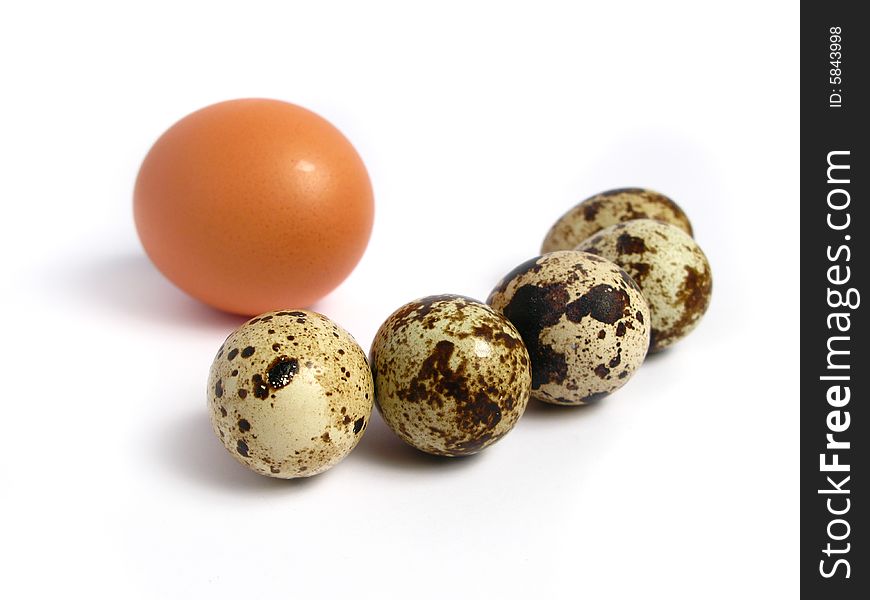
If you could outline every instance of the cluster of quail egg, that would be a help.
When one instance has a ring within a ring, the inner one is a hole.
[[[713,287],[709,263],[694,238],[687,215],[670,198],[650,190],[632,188],[607,191],[584,200],[562,216],[548,232],[539,255],[517,266],[496,285],[485,303],[460,295],[435,295],[409,302],[392,313],[378,330],[368,357],[351,335],[323,315],[303,310],[274,311],[255,317],[230,334],[213,361],[208,382],[208,402],[213,429],[229,452],[256,473],[280,478],[306,477],[325,471],[349,454],[365,432],[374,405],[388,426],[403,441],[424,452],[448,457],[475,454],[507,435],[521,417],[530,398],[553,404],[579,406],[594,403],[626,384],[650,352],[661,351],[691,333],[707,309]]]

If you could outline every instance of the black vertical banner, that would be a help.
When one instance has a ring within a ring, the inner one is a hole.
[[[870,234],[870,186],[870,141],[867,137],[870,108],[866,79],[870,65],[867,55],[868,22],[857,15],[864,3],[826,2],[802,2],[800,51],[801,153],[801,366],[801,588],[806,597],[835,599],[870,598],[870,534],[867,530],[870,495],[870,472],[867,467],[867,448],[870,443],[870,412],[867,408],[870,374],[870,333],[867,326],[870,295],[867,285],[870,260],[867,238]]]

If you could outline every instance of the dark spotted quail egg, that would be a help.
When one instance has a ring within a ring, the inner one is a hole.
[[[213,429],[230,453],[240,462],[260,474],[281,478],[305,477],[323,472],[341,461],[356,445],[366,428],[373,405],[373,383],[365,354],[350,334],[322,315],[304,310],[268,312],[252,319],[230,334],[212,364],[208,382],[208,403]]]
[[[604,257],[618,264],[630,274],[640,287],[649,305],[652,319],[650,352],[654,352],[666,348],[689,334],[696,326],[708,307],[712,290],[712,275],[707,259],[695,240],[678,227],[650,219],[639,219],[615,225],[603,230],[579,245],[578,249]]]
[[[504,278],[490,294],[488,302],[517,327],[528,349],[532,365],[532,397],[548,403],[574,405],[588,404],[597,401],[624,384],[644,360],[649,344],[649,309],[636,283],[617,265],[594,255],[575,251],[559,251],[546,254],[521,264]]]
[[[541,253],[562,250],[570,250],[595,233],[614,224],[634,219],[649,218],[673,224],[691,235],[692,228],[688,218],[680,207],[669,198],[655,191],[638,188],[623,188],[603,192],[585,200],[560,217],[548,233],[542,245]]]
[[[371,351],[377,406],[389,427],[405,442],[427,453],[450,456],[474,454],[496,442],[511,430],[524,411],[528,401],[531,378],[529,357],[519,333],[508,321],[485,304],[456,294],[427,297],[407,304],[395,311],[381,326],[375,337]]]

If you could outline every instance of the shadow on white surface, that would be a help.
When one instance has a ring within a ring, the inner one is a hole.
[[[169,471],[193,484],[211,488],[221,491],[245,493],[258,493],[266,491],[282,492],[288,490],[301,492],[312,487],[327,474],[321,474],[313,477],[288,480],[262,476],[251,471],[232,458],[212,431],[208,416],[204,411],[189,414],[173,422],[172,426],[163,433],[163,441],[158,458]]]
[[[617,397],[622,394],[631,395],[637,395],[639,391],[631,391],[635,386],[629,385],[628,387],[619,389],[595,403],[584,406],[576,406],[551,404],[534,400],[530,400],[519,426],[524,422],[545,421],[578,421],[587,417],[596,418],[600,411],[606,410],[605,406],[621,400]],[[648,368],[652,370],[656,368],[656,363],[664,364],[675,355],[672,347],[653,354],[648,354],[638,371]],[[622,390],[630,390],[626,392]]]
[[[530,399],[525,412],[517,426],[520,427],[525,423],[540,421],[570,421],[583,419],[588,417],[593,418],[602,408],[609,398],[604,398],[599,402],[586,406],[557,405]]]
[[[642,369],[645,366],[655,365],[658,363],[666,363],[675,355],[672,347],[669,347],[657,352],[647,354],[641,366]]]
[[[65,291],[92,307],[96,307],[106,312],[175,327],[212,328],[229,331],[243,322],[245,317],[222,312],[195,300],[173,286],[151,263],[144,255],[127,254],[102,257],[98,260],[68,270],[54,282],[63,285]]]
[[[480,454],[463,457],[447,457],[431,455],[415,449],[404,442],[390,430],[381,417],[377,410],[373,410],[368,427],[365,434],[351,456],[356,460],[361,460],[394,469],[407,470],[448,471],[452,472],[470,467],[479,461]]]

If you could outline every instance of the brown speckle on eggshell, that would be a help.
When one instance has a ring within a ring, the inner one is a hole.
[[[509,432],[523,413],[527,404],[531,378],[529,357],[519,333],[507,320],[483,303],[457,294],[426,297],[409,303],[395,311],[382,325],[376,335],[370,352],[376,392],[376,404],[388,426],[405,442],[427,453],[449,456],[474,454],[493,444]]]
[[[541,252],[544,253],[561,250],[570,250],[597,232],[612,225],[632,219],[650,218],[673,224],[692,236],[692,228],[688,218],[681,208],[672,200],[664,195],[648,189],[636,188],[621,188],[606,191],[586,199],[571,209],[559,218],[549,231],[542,245]]]
[[[523,263],[502,279],[490,295],[488,302],[516,326],[528,349],[532,365],[532,397],[553,404],[581,405],[594,403],[623,385],[644,360],[649,342],[649,309],[635,282],[618,266],[595,255],[572,251],[560,251],[546,254]]]
[[[231,455],[257,473],[278,478],[306,477],[323,472],[341,461],[361,439],[371,414],[374,392],[371,374],[365,354],[351,335],[319,313],[298,310],[266,313],[252,319],[232,333],[225,342],[228,353],[215,359],[210,370],[208,388],[208,405],[213,428]],[[293,339],[293,345],[284,344]]]
[[[708,308],[712,292],[712,274],[707,258],[695,240],[678,227],[650,219],[639,219],[618,224],[603,230],[579,245],[577,249],[602,256],[620,265],[638,283],[649,305],[652,320],[650,353],[662,350],[688,335],[697,325]]]

